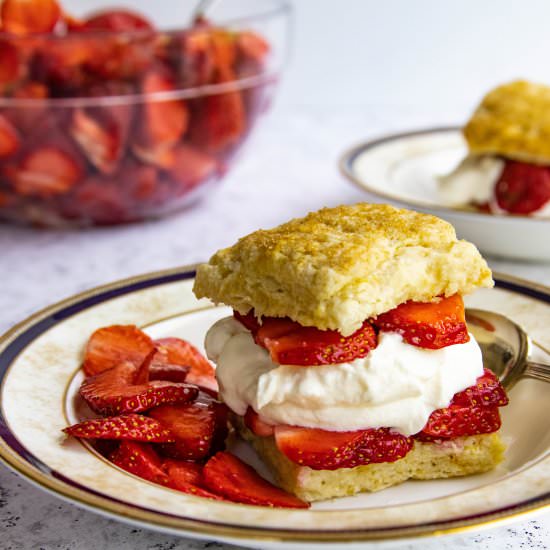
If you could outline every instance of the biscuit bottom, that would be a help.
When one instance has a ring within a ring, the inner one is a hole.
[[[240,435],[252,444],[260,457],[269,467],[278,485],[287,491],[307,501],[316,501],[352,495],[364,491],[377,491],[403,482],[409,479],[428,480],[463,476],[489,471],[502,461],[505,447],[498,433],[457,438],[443,443],[436,443],[415,441],[413,449],[403,458],[391,463],[372,464],[335,470],[316,470],[294,463],[278,450],[273,437],[258,437],[245,427],[241,417],[237,417],[234,423]]]

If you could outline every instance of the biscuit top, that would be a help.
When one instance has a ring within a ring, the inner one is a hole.
[[[486,95],[463,130],[470,151],[475,154],[494,154],[525,162],[544,164],[550,164],[550,87],[525,81],[515,81],[495,88]]]
[[[217,303],[224,303],[244,314],[253,309],[257,315],[281,317],[287,316],[305,326],[338,330],[345,336],[357,330],[365,319],[389,310],[408,300],[429,301],[440,295],[465,294],[481,286],[492,287],[491,271],[473,244],[457,240],[453,226],[439,218],[386,205],[361,203],[357,205],[323,209],[269,230],[259,230],[239,240],[234,246],[218,251],[207,264],[199,265],[193,290],[198,298],[207,297]]]

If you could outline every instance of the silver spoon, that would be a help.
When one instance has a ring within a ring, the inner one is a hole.
[[[543,381],[550,382],[550,364],[539,363],[530,359],[533,343],[525,331],[518,325],[503,315],[493,312],[478,309],[468,308],[466,312],[466,320],[469,331],[473,334],[481,349],[485,366],[493,371],[507,390],[511,389],[520,378],[528,377]]]

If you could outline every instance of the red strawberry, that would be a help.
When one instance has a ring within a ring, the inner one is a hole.
[[[198,398],[194,402],[175,405],[166,405],[155,408],[149,411],[149,415],[157,420],[177,437],[175,443],[163,445],[163,451],[169,456],[189,460],[200,460],[223,446],[227,432],[227,410],[226,406],[204,393],[200,393]]]
[[[135,475],[152,482],[164,485],[168,483],[168,476],[162,469],[162,464],[160,459],[153,449],[148,444],[129,441],[122,441],[119,447],[108,457],[112,462],[119,467]]]
[[[10,85],[16,82],[21,75],[21,66],[19,56],[19,52],[15,45],[10,41],[4,40],[0,40],[0,86]]]
[[[16,191],[21,195],[38,196],[46,197],[66,193],[83,177],[83,170],[77,159],[56,146],[44,145],[26,153],[10,178]]]
[[[412,448],[412,439],[396,432],[392,432],[387,428],[371,429],[347,432],[334,432],[317,429],[291,426],[276,426],[275,431],[275,439],[278,449],[294,462],[318,470],[334,470],[340,468],[348,468],[372,463],[393,462],[405,456]]]
[[[443,438],[448,439],[459,437],[495,432],[500,428],[501,423],[498,406],[469,406],[451,405],[448,407],[434,411],[430,416],[426,425],[423,429],[416,437],[422,440],[427,440]]]
[[[217,393],[218,389],[218,385],[215,376],[215,371],[210,362],[204,357],[200,351],[187,341],[177,338],[164,338],[154,341],[158,352],[154,359],[153,363],[155,366],[168,365],[178,365],[190,367],[186,380],[188,383],[195,384],[211,392]]]
[[[262,437],[268,437],[273,435],[275,427],[274,426],[263,421],[259,415],[255,412],[253,408],[248,407],[244,417],[244,422],[247,427],[256,435]]]
[[[1,7],[0,18],[2,22],[3,29],[8,32],[23,35],[33,33],[48,33],[52,31],[61,17],[61,10],[56,0],[3,0]]]
[[[254,334],[258,331],[261,326],[258,320],[255,315],[253,309],[245,315],[240,314],[238,311],[234,310],[233,313],[234,318],[242,324],[250,331]]]
[[[377,338],[374,328],[366,321],[362,327],[350,336],[344,337],[337,331],[333,330],[322,331],[314,327],[305,327],[287,318],[281,318],[263,317],[257,331],[253,333],[257,344],[267,349],[274,363],[305,366],[344,363],[365,356],[377,346]]]
[[[83,368],[86,375],[91,376],[118,365],[123,362],[129,362],[136,366],[140,366],[148,355],[155,349],[153,342],[150,337],[134,325],[114,325],[98,329],[92,335],[87,343]]]
[[[495,196],[499,207],[511,213],[520,214],[530,214],[542,208],[550,199],[550,171],[548,167],[514,161],[507,161],[504,169],[495,187]]]
[[[238,34],[237,41],[237,45],[240,55],[244,57],[246,60],[254,62],[257,65],[261,67],[264,63],[267,56],[270,50],[270,45],[263,37],[256,33],[251,31],[243,31]]]
[[[0,114],[0,158],[3,158],[11,156],[18,151],[21,142],[19,133],[15,127],[9,122],[7,118]]]
[[[153,25],[140,14],[129,10],[119,9],[113,9],[106,11],[100,12],[88,18],[84,23],[80,24],[78,30],[83,31],[115,31],[120,32],[146,30],[153,30]]]
[[[160,380],[181,383],[186,382],[190,367],[178,365],[151,365],[149,369],[149,380]]]
[[[176,439],[172,433],[156,420],[139,414],[129,414],[120,416],[88,420],[72,426],[68,427],[63,430],[66,434],[76,437],[87,439],[98,439],[129,440],[156,443],[161,443],[172,442]]]
[[[449,297],[441,298],[436,302],[428,303],[408,301],[387,312],[378,316],[373,322],[382,331],[399,333],[407,343],[423,348],[434,349],[439,349],[450,345],[464,343],[470,341],[465,321],[464,304],[461,296],[456,294]]]
[[[235,502],[262,506],[296,508],[308,508],[309,504],[290,494],[276,487],[264,479],[250,466],[243,462],[235,456],[227,452],[219,452],[206,463],[203,470],[204,484],[213,492],[224,497],[229,500]]]
[[[188,145],[182,144],[174,148],[172,152],[173,156],[172,163],[168,171],[173,180],[179,184],[179,190],[176,194],[182,194],[192,189],[217,174],[218,164],[214,157],[197,149],[197,148]]]
[[[145,411],[163,404],[174,403],[183,403],[193,400],[198,392],[196,387],[188,385],[162,381],[152,381],[147,384],[134,384],[138,368],[129,361],[85,379],[80,388],[80,394],[92,410],[99,414],[116,416],[124,413]]]
[[[508,398],[504,389],[493,372],[484,368],[484,374],[477,379],[476,384],[454,395],[450,405],[469,406],[504,406],[508,404]]]
[[[208,491],[201,487],[203,483],[202,469],[202,465],[196,463],[183,461],[173,460],[168,459],[163,462],[163,468],[166,472],[168,476],[168,487],[186,493],[217,500],[223,500],[222,498]]]

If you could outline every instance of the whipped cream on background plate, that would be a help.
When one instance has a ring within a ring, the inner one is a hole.
[[[346,363],[308,367],[274,364],[266,350],[255,343],[251,334],[239,321],[229,316],[215,323],[207,333],[205,346],[208,357],[217,364],[216,372],[222,399],[236,414],[244,415],[249,405],[268,423],[295,425],[335,431],[349,431],[370,428],[391,427],[406,435],[417,433],[422,429],[433,411],[448,405],[454,394],[472,385],[483,372],[481,350],[472,335],[468,343],[448,346],[439,350],[427,350],[407,344],[398,333],[380,333],[378,346],[365,357]]]
[[[453,171],[448,174],[439,177],[439,194],[445,205],[454,207],[469,205],[473,203],[478,204],[488,203],[492,213],[507,215],[511,214],[499,207],[495,195],[495,186],[505,166],[505,161],[498,157],[489,155],[477,156],[471,155],[464,158]],[[540,209],[528,215],[532,217],[550,217],[550,200]]]

